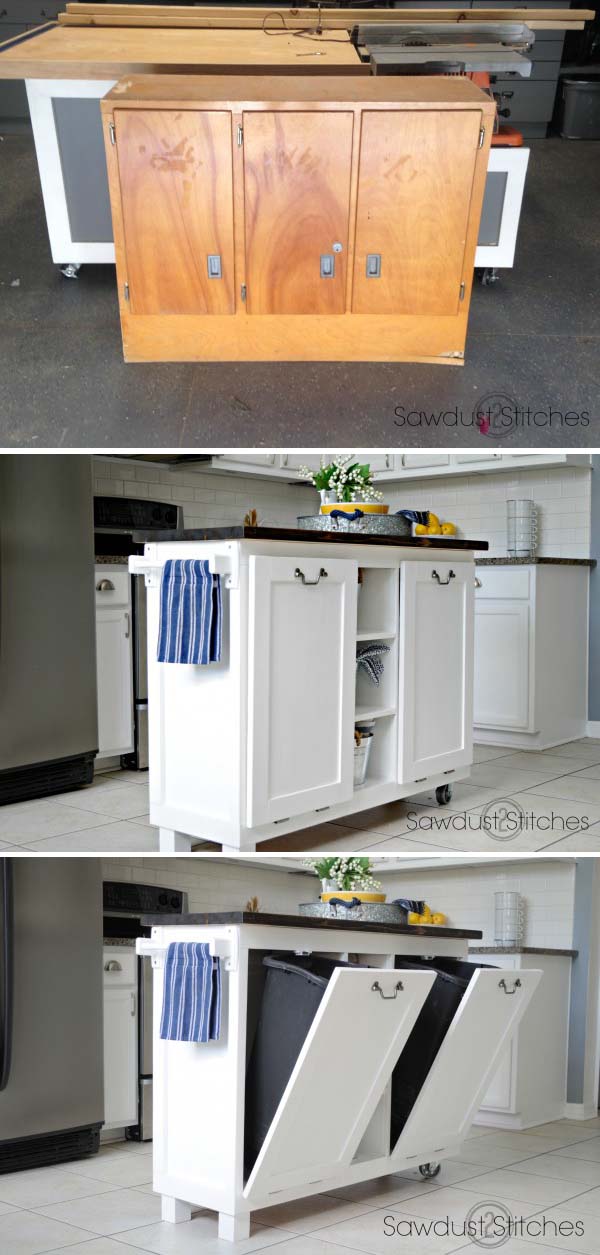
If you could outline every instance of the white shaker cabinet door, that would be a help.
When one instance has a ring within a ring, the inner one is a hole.
[[[108,988],[104,988],[104,1079],[105,1127],[125,1127],[137,1123],[137,1001],[135,988]]]
[[[475,617],[475,682],[474,721],[476,726],[525,730],[530,727],[530,606],[528,600],[499,599],[481,600],[477,598]]]
[[[405,783],[470,764],[472,758],[473,654],[474,577],[471,564],[442,561],[404,562],[401,569],[400,610],[399,781]]]
[[[248,827],[255,827],[350,799],[353,792],[353,745],[358,565],[355,561],[328,558],[276,558],[253,556],[249,562],[248,759]]]
[[[129,752],[133,747],[133,672],[130,611],[122,606],[97,608],[96,620],[99,755],[114,755]]]

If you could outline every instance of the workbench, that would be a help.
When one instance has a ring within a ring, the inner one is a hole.
[[[154,1088],[153,1187],[162,1197],[162,1220],[175,1223],[188,1221],[196,1207],[218,1210],[220,1239],[240,1242],[249,1237],[252,1211],[418,1167],[424,1177],[438,1175],[440,1161],[458,1155],[506,1045],[522,1019],[543,973],[499,967],[477,970],[468,986],[397,1141],[391,1135],[391,1076],[435,978],[432,970],[403,968],[402,958],[468,958],[467,940],[482,937],[478,931],[430,926],[363,924],[290,915],[209,912],[182,916],[167,925],[161,917],[144,917],[152,935],[137,941],[138,954],[151,957],[154,979]],[[264,979],[263,956],[274,951],[295,955],[318,954],[354,962],[357,966],[336,969],[327,986],[255,1163],[244,1165],[244,1139],[247,1110],[247,1065],[260,1008]],[[222,1019],[219,1040],[200,1044],[160,1039],[165,955],[170,942],[204,942],[220,964],[222,979]]]

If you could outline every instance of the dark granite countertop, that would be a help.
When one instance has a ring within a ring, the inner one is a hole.
[[[131,937],[103,937],[103,947],[120,947],[135,948],[136,943],[136,939]]]
[[[122,566],[126,571],[128,568],[128,558],[125,556],[95,555],[95,565],[117,565]]]
[[[595,567],[596,563],[594,559],[551,557],[508,557],[496,557],[476,558],[475,560],[477,565],[493,566],[518,565],[544,565],[548,564],[557,565],[581,565],[591,567]]]
[[[481,946],[469,947],[469,954],[500,954],[509,955],[513,954],[550,955],[575,958],[579,955],[577,950],[540,947],[514,946],[490,945],[488,946]]]
[[[290,541],[305,544],[317,543],[322,544],[354,544],[376,546],[393,546],[401,548],[447,548],[451,550],[472,550],[484,551],[488,549],[488,542],[456,538],[441,541],[438,537],[418,536],[375,535],[342,531],[314,531],[294,528],[250,527],[243,525],[159,531],[154,532],[136,531],[133,538],[136,543],[175,541],[196,541],[245,540]]]
[[[467,930],[450,928],[443,926],[433,926],[398,924],[384,924],[377,922],[339,920],[297,915],[257,913],[242,911],[218,912],[182,914],[172,918],[164,915],[147,915],[142,917],[142,924],[146,926],[177,926],[251,924],[266,926],[339,930],[361,932],[372,932],[418,936],[481,940],[483,934],[478,930]]]

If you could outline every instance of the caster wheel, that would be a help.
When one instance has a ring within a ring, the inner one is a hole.
[[[63,276],[68,279],[77,279],[81,267],[80,264],[71,263],[59,268]]]
[[[436,787],[436,800],[439,806],[447,805],[450,801],[452,797],[452,787],[449,783]]]
[[[424,1179],[431,1179],[437,1176],[440,1172],[441,1168],[441,1164],[436,1162],[432,1162],[418,1166],[419,1170]]]
[[[497,268],[491,267],[482,270],[480,278],[482,286],[491,286],[497,283],[500,277]]]

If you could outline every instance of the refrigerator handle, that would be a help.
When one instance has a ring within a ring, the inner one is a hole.
[[[2,915],[0,945],[0,991],[1,995],[0,1012],[0,1092],[6,1089],[9,1081],[11,1065],[13,1017],[14,931],[13,926],[13,867],[11,858],[1,858],[0,863],[0,896]]]

